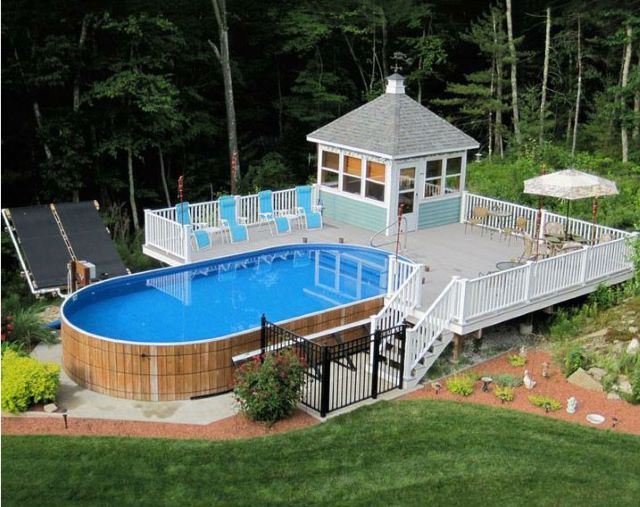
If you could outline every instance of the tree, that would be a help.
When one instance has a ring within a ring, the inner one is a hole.
[[[133,226],[136,232],[140,230],[136,199],[136,190],[134,174],[134,159],[142,156],[146,148],[155,145],[157,136],[172,129],[177,123],[176,115],[178,91],[166,73],[181,45],[181,38],[173,24],[162,16],[153,16],[143,13],[120,20],[106,14],[98,26],[106,36],[115,38],[115,50],[106,63],[106,76],[93,84],[92,95],[94,99],[109,102],[106,121],[108,125],[98,150],[115,158],[121,152],[125,152],[127,164],[128,195],[131,208]]]
[[[513,32],[512,11],[511,0],[506,0],[506,13],[508,40],[511,70],[510,77],[511,75],[512,103],[513,117],[512,119],[515,137],[516,145],[520,145],[522,141],[521,137],[519,121],[518,98],[517,75],[517,57]]]
[[[219,41],[218,46],[211,41],[209,43],[221,66],[224,84],[226,113],[227,117],[227,125],[228,143],[230,166],[230,185],[232,194],[236,194],[241,175],[240,162],[238,148],[237,130],[232,77],[227,18],[226,0],[211,0],[214,11],[218,29]]]
[[[621,112],[623,117],[626,109],[626,100],[625,96],[627,91],[626,89],[629,82],[629,73],[632,51],[632,44],[633,30],[631,25],[629,22],[625,27],[625,40],[623,58],[621,85]],[[622,157],[622,162],[628,162],[629,158],[628,132],[626,123],[624,117],[621,122],[621,135]]]
[[[577,22],[577,82],[576,93],[575,114],[575,118],[573,124],[573,132],[571,154],[575,156],[580,109],[580,105],[582,89],[582,62],[581,39],[581,24],[580,15],[578,15]]]
[[[539,127],[540,131],[539,136],[539,143],[541,147],[544,141],[544,126],[546,114],[546,100],[548,79],[550,47],[551,19],[551,7],[546,7],[545,40],[544,58],[543,71],[543,76],[541,90],[540,110],[539,117]]]

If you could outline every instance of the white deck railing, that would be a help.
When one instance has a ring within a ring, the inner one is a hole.
[[[189,262],[192,256],[190,239],[190,226],[184,226],[177,221],[176,211],[173,207],[154,210],[145,210],[145,245],[154,247],[162,252],[185,262]],[[189,204],[189,215],[191,223],[196,227],[220,227],[220,218],[218,200]],[[249,195],[236,197],[236,218],[249,226],[259,224],[259,203],[258,194]],[[275,212],[293,212],[297,206],[297,202],[295,188],[273,192],[273,208]],[[312,193],[312,203],[318,202],[318,187],[314,185]]]
[[[388,329],[400,324],[421,304],[422,292],[422,265],[408,262],[394,257],[389,257],[389,267],[388,298],[384,306],[376,315],[371,317],[371,331],[372,335],[377,329]]]
[[[536,237],[536,221],[537,209],[517,204],[465,192],[462,205],[462,222],[469,220],[474,207],[480,207],[492,210],[498,210],[509,215],[505,217],[491,214],[481,226],[498,231],[507,225],[513,227],[517,218],[522,217],[527,219],[525,231],[533,237]],[[612,228],[569,217],[567,228],[569,234],[579,236],[596,243],[605,239],[609,240],[627,237],[630,233]],[[564,228],[567,223],[567,217],[541,209],[541,222],[540,237],[544,238],[545,223],[558,222]]]
[[[404,378],[412,377],[412,370],[417,367],[421,359],[427,354],[438,338],[447,328],[452,320],[460,310],[459,303],[460,280],[455,276],[413,327],[407,330],[405,348],[406,352]]]

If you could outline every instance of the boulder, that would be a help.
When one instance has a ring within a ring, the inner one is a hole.
[[[612,391],[612,392],[607,393],[607,399],[612,400],[620,400],[621,398],[617,393]]]
[[[44,411],[48,413],[52,413],[56,411],[58,408],[56,404],[54,403],[50,403],[43,406]]]
[[[631,384],[628,379],[626,375],[619,375],[616,384],[613,388],[617,391],[628,395],[632,394],[632,388]]]
[[[626,350],[628,354],[633,355],[637,355],[640,350],[640,340],[637,339],[639,338],[633,338],[629,343]]]
[[[567,378],[568,382],[580,387],[590,390],[603,392],[603,388],[601,384],[587,373],[584,369],[578,368],[572,375]]]
[[[605,369],[596,367],[593,367],[588,370],[588,374],[592,376],[596,381],[601,382],[602,378],[608,373]]]

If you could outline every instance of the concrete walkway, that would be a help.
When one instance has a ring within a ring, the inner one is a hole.
[[[112,397],[94,392],[79,386],[68,377],[62,369],[56,403],[60,409],[66,409],[69,417],[122,420],[130,421],[161,422],[205,425],[236,415],[238,407],[231,393],[227,393],[197,400],[188,400],[165,402],[150,402],[131,400]],[[32,356],[43,361],[51,361],[62,365],[62,344],[50,345],[39,344],[32,352]],[[35,414],[30,411],[29,416]]]

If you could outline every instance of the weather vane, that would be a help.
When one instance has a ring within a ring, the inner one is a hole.
[[[400,70],[402,70],[402,66],[399,66],[399,61],[406,61],[407,57],[406,54],[405,54],[401,52],[397,51],[393,54],[392,58],[395,62],[394,67],[393,66],[394,73],[396,73]]]

